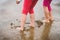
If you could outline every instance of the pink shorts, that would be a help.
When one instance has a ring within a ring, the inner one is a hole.
[[[33,9],[36,4],[38,0],[24,0],[23,8],[22,13],[27,15],[29,11],[30,14],[32,14],[34,13],[34,9]]]
[[[50,5],[52,0],[44,0],[43,2],[43,6],[49,7],[48,8],[48,10],[51,11],[51,6]]]

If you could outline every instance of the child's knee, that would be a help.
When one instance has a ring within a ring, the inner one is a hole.
[[[28,14],[28,10],[22,10],[22,14],[28,15],[26,14]]]
[[[50,12],[52,10],[51,6],[49,6],[48,9]]]
[[[35,13],[34,12],[33,8],[32,10],[29,10],[30,15],[31,14]]]

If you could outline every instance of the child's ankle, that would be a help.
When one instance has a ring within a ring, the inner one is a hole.
[[[34,24],[30,24],[30,26],[34,26]]]

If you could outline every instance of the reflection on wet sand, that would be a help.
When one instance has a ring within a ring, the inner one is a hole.
[[[3,40],[11,40],[8,38],[4,37]]]
[[[29,27],[31,28],[27,31],[26,30],[20,32],[22,34],[20,34],[21,36],[21,40],[34,40],[34,27]],[[25,36],[24,31],[29,32],[28,31],[29,31],[30,34],[28,36],[30,37],[26,37],[26,34]]]
[[[29,40],[34,40],[34,27],[31,27],[30,30]]]
[[[26,38],[24,32],[25,31],[21,31],[21,35],[20,33],[21,37],[21,40],[26,40]]]
[[[44,27],[45,27],[42,34],[42,38],[40,39],[45,40],[51,40],[49,39],[49,35],[51,27],[51,26],[53,22],[49,22],[51,23],[45,23]]]

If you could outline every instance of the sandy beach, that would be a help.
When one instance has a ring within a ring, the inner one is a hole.
[[[42,23],[44,24],[38,23],[42,26],[38,27],[38,24],[37,26],[36,22],[35,23],[35,27],[33,28],[28,26],[28,25],[30,21],[29,14],[28,14],[25,26],[25,30],[21,32],[15,29],[18,27],[20,27],[20,22],[22,13],[21,15],[22,8],[23,2],[23,0],[18,6],[15,2],[15,0],[4,0],[6,1],[2,0],[0,2],[0,40],[60,40],[60,2],[59,4],[60,1],[53,0],[51,5],[52,7],[52,12],[54,19],[54,21],[50,23]],[[44,17],[44,14],[42,4],[42,0],[39,0],[37,4],[34,9],[36,10],[34,10],[35,12],[35,21],[37,21],[37,20],[41,20],[42,21]]]

